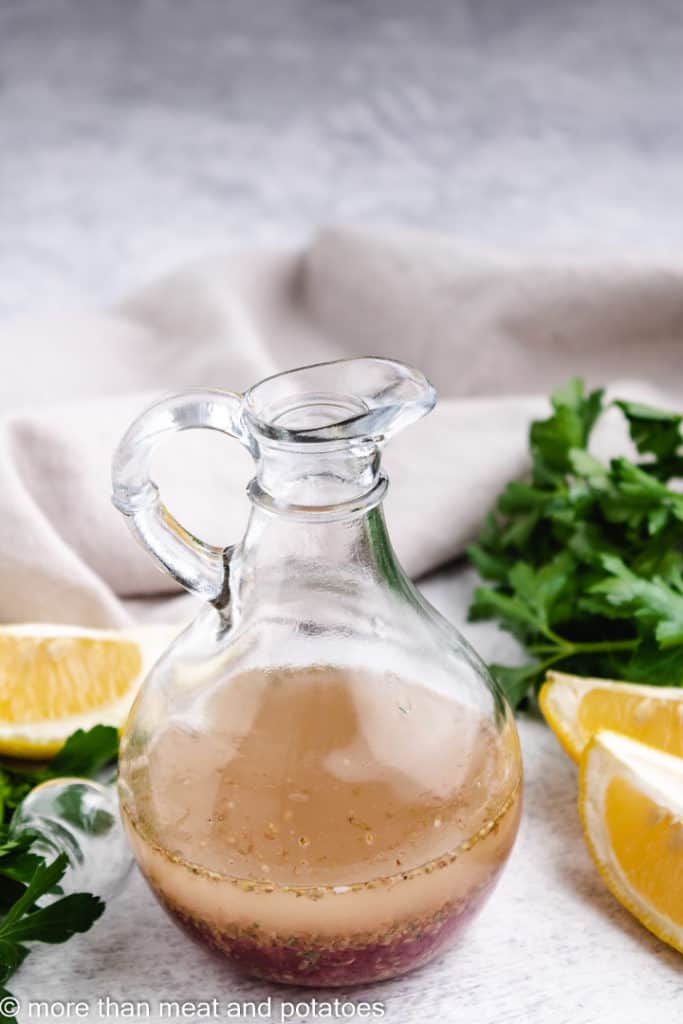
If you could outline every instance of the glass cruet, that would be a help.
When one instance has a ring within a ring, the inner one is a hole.
[[[388,537],[381,505],[388,483],[380,467],[380,450],[392,434],[429,412],[436,392],[422,374],[388,358],[359,358],[315,365],[269,377],[242,395],[215,390],[194,390],[154,404],[131,425],[114,456],[114,501],[143,545],[184,587],[206,599],[202,610],[151,670],[131,712],[121,743],[119,790],[122,815],[136,859],[155,894],[176,920],[249,974],[304,985],[346,985],[388,978],[424,963],[452,938],[483,903],[511,850],[519,822],[521,766],[516,730],[509,710],[482,662],[455,629],[426,602],[399,565]],[[252,508],[243,540],[226,549],[205,544],[180,526],[161,502],[149,470],[154,447],[173,431],[203,427],[226,432],[246,445],[257,463],[248,491]]]

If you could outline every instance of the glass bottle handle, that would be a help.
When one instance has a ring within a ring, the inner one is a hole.
[[[169,574],[188,590],[211,602],[222,602],[227,588],[226,566],[231,550],[208,544],[195,537],[176,520],[161,501],[158,488],[151,477],[151,465],[153,454],[159,444],[176,431],[201,428],[216,430],[236,438],[248,446],[248,441],[241,427],[241,395],[225,391],[202,389],[168,397],[152,405],[133,422],[117,448],[112,465],[113,501],[116,508],[126,516],[133,534]]]

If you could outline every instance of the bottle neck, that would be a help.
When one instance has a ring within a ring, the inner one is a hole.
[[[348,442],[321,453],[319,444],[304,451],[279,448],[260,452],[257,475],[247,489],[253,505],[243,540],[231,553],[229,574],[230,612],[235,622],[248,609],[255,615],[275,600],[281,609],[298,604],[307,609],[332,593],[356,594],[358,598],[376,586],[402,589],[411,587],[395,557],[386,531],[381,502],[387,488],[387,478],[381,473],[378,445],[366,442],[350,446]]]
[[[375,442],[365,441],[351,443],[347,442],[289,446],[278,444],[260,446],[257,461],[257,473],[249,488],[249,495],[254,504],[274,514],[310,516],[311,523],[317,518],[337,519],[373,507],[381,501],[387,483],[380,471],[380,451]]]

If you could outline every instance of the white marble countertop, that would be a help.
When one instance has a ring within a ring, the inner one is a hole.
[[[0,0],[0,317],[103,304],[178,264],[227,246],[302,238],[323,221],[395,222],[451,232],[488,245],[584,250],[597,246],[648,257],[680,246],[683,224],[683,122],[680,54],[683,49],[683,12],[672,0],[556,4],[535,0],[432,1],[224,0],[178,3],[171,0]],[[91,933],[30,957],[11,985],[21,999],[86,1000],[91,1020],[101,1020],[97,998],[144,1001],[156,1021],[160,1000],[273,999],[272,1021],[281,1020],[278,999],[381,999],[390,1024],[565,1024],[638,1024],[674,1020],[683,1003],[683,960],[640,927],[603,888],[582,841],[576,813],[576,772],[541,722],[520,720],[526,775],[525,808],[519,840],[497,891],[460,945],[413,975],[366,990],[292,993],[241,979],[193,944],[165,917],[137,874]],[[430,582],[425,589],[446,614],[461,623],[470,580],[452,572]],[[479,625],[466,632],[487,656],[507,641]]]
[[[324,1009],[314,1012],[313,1001],[382,1002],[387,1024],[503,1024],[641,1024],[645,1021],[674,1021],[683,1003],[683,958],[644,930],[609,894],[594,868],[582,838],[576,803],[576,770],[542,722],[521,718],[519,722],[525,766],[524,814],[517,843],[497,889],[460,943],[424,968],[402,978],[369,987],[319,991],[280,988],[244,978],[188,939],[158,906],[136,869],[125,889],[90,933],[30,957],[12,981],[12,991],[22,1000],[53,1001],[59,1014],[63,1000],[82,1000],[89,1008],[88,1020],[116,1020],[115,1004],[123,1011],[126,1001],[142,1003],[140,1020],[182,1020],[163,1011],[162,1000],[218,1002],[218,1013],[210,1006],[183,1019],[226,1019],[227,1004],[270,1000],[270,1013],[262,1018],[275,1024],[283,1019],[282,1001],[303,1002],[301,1013],[284,1008],[285,1018],[296,1022],[331,1019]],[[461,626],[474,577],[469,573],[444,572],[422,587],[439,609]],[[468,635],[487,656],[503,658],[514,650],[512,643],[484,623],[466,627]],[[241,1020],[254,1019],[245,1007]]]

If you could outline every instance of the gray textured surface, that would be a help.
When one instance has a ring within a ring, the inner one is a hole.
[[[610,248],[651,255],[679,247],[683,222],[683,129],[680,55],[683,50],[683,16],[677,0],[554,3],[337,0],[192,0],[0,0],[0,316],[107,302],[158,273],[216,248],[304,237],[321,220],[393,221],[423,226],[506,247]],[[429,1020],[469,1024],[629,1024],[674,1019],[683,997],[682,960],[639,927],[603,889],[581,840],[575,805],[575,772],[543,726],[525,721],[526,807],[520,840],[498,891],[461,946],[414,976],[342,997],[381,999],[390,1024],[416,1024]],[[93,933],[30,958],[13,987],[22,998],[88,999],[96,1013],[96,997],[148,1000],[154,1020],[159,999],[264,998],[276,991],[241,980],[192,945],[171,925],[136,876]],[[447,575],[426,586],[443,610],[459,622],[470,582]],[[503,642],[490,629],[467,630],[486,654]]]
[[[679,246],[683,224],[683,96],[679,61],[683,48],[683,16],[679,0],[549,0],[426,0],[175,0],[0,0],[0,314],[107,301],[150,277],[215,248],[302,236],[319,222],[332,220],[399,221],[517,248],[540,244],[656,252]]]

